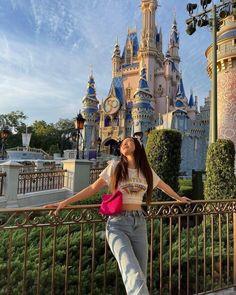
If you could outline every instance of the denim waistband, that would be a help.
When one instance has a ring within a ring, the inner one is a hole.
[[[142,210],[124,210],[126,211],[122,211],[119,215],[128,216],[144,216],[144,214]]]

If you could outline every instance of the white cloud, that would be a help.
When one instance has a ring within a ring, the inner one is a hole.
[[[136,26],[140,30],[141,25],[140,0],[59,0],[55,1],[49,0],[12,0],[8,2],[0,3],[1,24],[0,31],[0,91],[1,113],[7,112],[18,109],[24,111],[31,121],[43,119],[49,122],[56,122],[58,118],[73,117],[81,106],[81,102],[86,90],[86,86],[91,64],[93,65],[97,94],[99,99],[105,98],[109,90],[111,79],[111,57],[115,41],[118,36],[122,51],[128,30],[128,27]],[[206,36],[209,36],[209,32],[197,32],[195,36],[188,37],[185,32],[185,19],[188,17],[185,8],[187,1],[178,0],[178,7],[175,0],[164,1],[160,0],[157,17],[158,26],[162,25],[163,33],[163,48],[165,53],[168,43],[169,33],[173,18],[173,7],[177,5],[177,20],[180,33],[182,69],[187,96],[193,86],[194,95],[204,96],[208,94],[209,82],[206,72],[206,62],[204,56]]]

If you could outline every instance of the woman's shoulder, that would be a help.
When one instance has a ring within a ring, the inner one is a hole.
[[[108,161],[107,162],[108,166],[113,167],[111,168],[115,168],[118,164],[120,161],[115,159],[113,159]]]

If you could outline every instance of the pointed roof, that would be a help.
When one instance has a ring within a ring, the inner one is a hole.
[[[180,79],[180,83],[179,83],[177,91],[176,98],[184,98],[186,97],[185,94],[184,86],[182,76]]]
[[[125,56],[125,53],[127,49],[127,47],[129,43],[130,42],[131,42],[133,51],[133,56],[136,56],[138,54],[139,46],[138,38],[136,29],[134,30],[129,29],[128,32],[128,33],[125,46],[122,54],[122,58],[126,57]]]
[[[120,75],[119,77],[114,77],[112,80],[110,89],[108,94],[108,98],[110,96],[114,96],[118,98],[121,104],[125,101],[123,87],[123,79]]]
[[[190,109],[191,108],[194,106],[194,102],[192,90],[191,92],[188,105],[189,105]]]
[[[141,70],[140,75],[139,84],[137,90],[134,95],[135,95],[141,92],[142,93],[149,94],[151,97],[151,95],[148,84],[146,77],[146,68],[143,66]]]
[[[82,103],[83,102],[84,102],[85,99],[88,98],[91,100],[97,101],[95,86],[95,83],[94,78],[92,72],[89,77],[88,83],[87,86],[87,93],[83,99]]]
[[[156,33],[156,43],[158,43],[162,42],[162,29],[160,26],[159,32]]]
[[[174,17],[171,30],[170,33],[169,43],[169,47],[174,45],[175,44],[179,44],[179,35],[177,27],[176,15],[174,15]]]
[[[116,43],[117,44],[115,44],[112,57],[117,56],[121,57],[120,56],[120,48],[118,43],[118,39]]]
[[[182,108],[187,106],[188,102],[188,101],[185,94],[184,86],[182,77],[181,75],[180,80],[177,90],[175,106],[178,108]]]

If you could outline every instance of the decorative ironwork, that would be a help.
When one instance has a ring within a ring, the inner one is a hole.
[[[94,182],[99,178],[99,174],[103,171],[104,168],[91,168],[90,171],[90,184]]]
[[[48,190],[55,189],[60,189],[64,187],[64,181],[66,170],[57,170],[53,171],[45,172],[40,172],[26,173],[28,172],[19,173],[18,184],[18,194],[23,194],[32,192]]]
[[[64,208],[58,216],[51,214],[53,210],[41,208],[0,209],[0,259],[1,265],[0,288],[0,294],[25,294],[29,295],[38,294],[60,294],[64,290],[63,294],[125,294],[118,268],[105,239],[105,224],[106,218],[98,214],[98,205],[81,205]],[[225,289],[233,286],[233,279],[234,255],[236,232],[236,208],[234,199],[225,201],[195,201],[190,205],[173,202],[154,202],[146,209],[147,226],[149,237],[149,267],[148,282],[150,294],[173,294],[204,294],[212,290]]]
[[[3,190],[4,182],[6,175],[6,173],[4,173],[0,172],[0,196],[4,195],[3,194]]]

